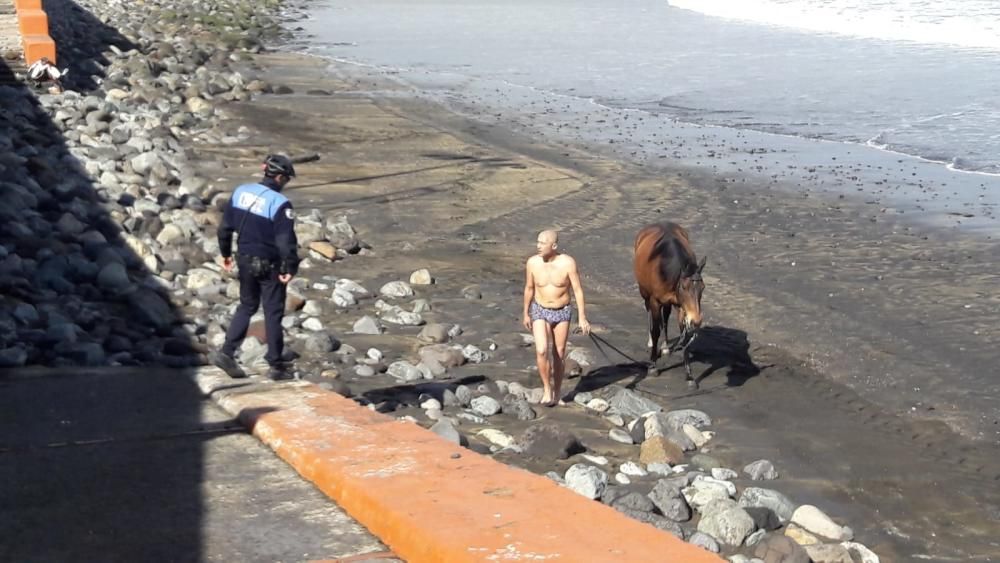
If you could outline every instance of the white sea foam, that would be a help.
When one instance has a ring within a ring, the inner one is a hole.
[[[1000,3],[996,0],[692,0],[667,0],[671,6],[713,16],[818,32],[895,41],[907,41],[928,44],[937,44],[1000,51]]]

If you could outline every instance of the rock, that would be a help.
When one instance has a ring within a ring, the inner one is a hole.
[[[640,461],[646,465],[653,463],[668,463],[672,465],[679,463],[683,460],[683,452],[677,445],[662,437],[656,437],[642,442],[640,453]]]
[[[187,271],[186,289],[191,290],[198,290],[208,286],[216,285],[222,283],[222,275],[215,271],[204,268],[194,268]]]
[[[630,476],[641,477],[648,475],[648,472],[640,466],[634,462],[629,461],[624,463],[620,466],[619,471],[625,474]]]
[[[750,563],[751,560],[747,557],[741,554],[736,554],[731,556],[727,559],[729,563]]]
[[[633,491],[617,498],[609,505],[619,510],[632,510],[646,512],[653,512],[656,508],[652,501],[646,496],[638,492]]]
[[[691,464],[697,468],[704,471],[711,471],[711,469],[721,467],[721,463],[713,457],[703,454],[695,454],[691,460]]]
[[[116,262],[110,262],[100,269],[97,278],[98,286],[104,289],[116,292],[121,292],[127,289],[131,286],[131,281],[128,276],[125,266]]]
[[[501,404],[490,396],[480,396],[471,400],[471,408],[475,413],[485,417],[493,416],[501,411]]]
[[[357,299],[363,299],[369,297],[370,293],[361,285],[349,279],[342,278],[335,281],[335,288],[352,294]]]
[[[328,261],[334,261],[337,257],[337,249],[334,245],[327,241],[316,240],[309,243],[308,246],[310,253]]]
[[[423,325],[424,321],[421,315],[404,310],[396,305],[383,310],[381,314],[381,319],[387,322],[403,326],[418,326]]]
[[[700,474],[692,476],[692,483],[699,481],[702,481],[719,484],[726,488],[726,489],[730,497],[735,497],[737,490],[736,486],[731,482],[725,480],[721,480]]]
[[[302,326],[304,329],[312,331],[320,331],[324,330],[324,325],[318,318],[314,317],[310,317],[303,321]]]
[[[537,417],[537,413],[532,408],[525,399],[519,399],[512,403],[508,411],[514,414],[518,420],[525,421],[533,420]]]
[[[481,363],[488,359],[488,355],[477,347],[470,344],[462,348],[462,355],[469,361],[476,364]]]
[[[768,534],[754,547],[753,555],[767,563],[810,563],[809,556],[804,549],[789,538],[776,534]]]
[[[169,327],[174,319],[174,314],[170,305],[159,294],[149,289],[141,288],[129,295],[129,303],[133,318],[147,325],[163,330]]]
[[[690,506],[700,511],[707,506],[713,501],[721,499],[730,499],[730,495],[727,487],[719,483],[701,480],[694,482],[686,488],[682,489],[683,496]]]
[[[468,386],[464,385],[459,385],[454,392],[459,404],[463,407],[469,407],[473,398],[472,393]]]
[[[791,522],[792,522],[813,533],[823,537],[837,541],[848,541],[853,539],[844,527],[837,524],[818,508],[812,505],[803,505],[798,507],[792,515]]]
[[[740,507],[749,508],[758,508],[766,510],[772,513],[777,520],[780,526],[790,521],[795,511],[796,506],[793,502],[780,492],[769,489],[754,487],[747,487],[743,492],[739,500]],[[765,527],[762,522],[758,521],[758,527]]]
[[[663,409],[655,402],[645,398],[630,390],[620,387],[617,390],[608,400],[610,406],[610,410],[615,413],[630,417],[637,418],[649,412],[653,411],[657,412]]]
[[[437,323],[432,323],[424,326],[418,335],[418,339],[425,342],[436,343],[444,343],[449,340],[448,329],[449,327],[445,325]]]
[[[352,329],[353,332],[359,334],[380,334],[384,331],[381,324],[376,318],[366,315],[354,323]]]
[[[379,349],[375,348],[369,348],[366,352],[366,357],[376,362],[380,362],[384,359],[384,355]]]
[[[435,363],[447,368],[460,366],[465,363],[466,359],[461,349],[443,344],[436,344],[422,347],[418,353],[421,360],[428,364]]]
[[[431,397],[432,398],[427,398],[420,403],[420,408],[427,410],[441,410],[442,406],[440,402],[436,399]]]
[[[663,476],[669,476],[674,475],[670,465],[667,463],[658,463],[651,463],[646,466],[646,470],[650,473]]]
[[[818,544],[805,546],[804,549],[809,556],[813,563],[854,563],[850,553],[847,548],[840,544]]]
[[[413,296],[414,294],[412,287],[407,282],[399,281],[394,281],[385,284],[381,287],[379,292],[381,296],[392,298],[403,298]]]
[[[602,470],[590,465],[582,464],[575,464],[569,468],[564,476],[566,486],[575,492],[589,499],[596,499],[601,496],[608,484],[608,475]]]
[[[682,427],[683,434],[689,438],[694,444],[695,448],[701,448],[709,441],[709,437],[704,433],[693,426],[689,424],[684,424]]]
[[[692,513],[691,509],[684,497],[678,484],[666,479],[660,479],[649,494],[648,496],[663,516],[677,522],[684,522],[690,520]]]
[[[518,442],[519,449],[527,456],[545,459],[566,459],[571,456],[586,450],[575,436],[561,426],[553,423],[540,423],[530,427],[523,433]]]
[[[493,444],[503,448],[510,448],[515,446],[514,438],[507,434],[499,430],[493,429],[483,429],[478,432],[477,435],[481,436]]]
[[[461,445],[462,443],[462,437],[458,430],[454,426],[451,422],[445,419],[441,419],[431,426],[430,430],[445,439],[453,443]]]
[[[432,307],[429,301],[425,299],[417,299],[413,301],[412,313],[421,313],[431,311]],[[451,333],[450,329],[448,333],[451,337]]]
[[[317,356],[336,351],[340,347],[340,342],[334,336],[327,332],[318,332],[306,337],[304,343],[304,348],[307,353]]]
[[[784,531],[785,536],[791,539],[800,546],[815,545],[823,542],[819,538],[803,528],[794,524],[789,524]]]
[[[633,519],[653,526],[663,531],[668,532],[681,539],[684,539],[684,530],[678,524],[652,512],[639,511],[628,509],[620,509],[620,512]]]
[[[689,424],[699,429],[712,425],[712,419],[705,413],[701,411],[693,409],[682,409],[668,412],[667,416],[672,421],[675,428],[682,428],[684,424]]]
[[[585,348],[574,348],[567,354],[567,359],[575,361],[576,363],[585,368],[597,365],[598,362],[593,352]]]
[[[409,282],[412,285],[430,285],[434,281],[428,269],[420,269],[415,271],[410,275]]]
[[[706,510],[697,527],[698,531],[706,533],[728,545],[738,546],[743,543],[746,537],[756,529],[753,519],[740,507],[733,503],[717,510]]]
[[[18,345],[16,346],[0,349],[0,367],[5,368],[24,366],[28,358],[28,353],[22,346]]]
[[[695,545],[713,553],[719,553],[721,549],[717,540],[708,534],[700,531],[693,534],[687,541],[693,545]]]
[[[730,481],[734,479],[738,478],[738,474],[734,471],[730,469],[726,468],[714,468],[711,470],[711,474],[714,479],[725,481]]]
[[[611,407],[605,399],[595,398],[590,400],[585,403],[585,407],[598,413],[604,413]]]
[[[852,556],[856,563],[880,563],[880,558],[868,548],[862,544],[854,542],[842,542],[841,545],[845,547]]]
[[[365,365],[357,365],[354,369],[355,374],[361,377],[370,377],[374,376],[376,372],[371,366]]]
[[[482,294],[480,290],[478,285],[472,285],[464,287],[461,291],[461,294],[463,298],[470,300],[478,300],[482,298]]]
[[[332,293],[331,297],[335,305],[339,307],[348,307],[358,304],[354,294],[340,288],[336,288]]]
[[[306,301],[305,305],[302,309],[302,313],[309,316],[318,316],[322,315],[323,311],[321,303],[319,301],[310,299]]]
[[[415,366],[405,361],[396,361],[389,365],[387,372],[390,376],[405,382],[410,382],[423,379],[423,373]]]
[[[588,454],[583,454],[580,456],[594,464],[604,466],[608,465],[609,462],[607,458],[603,456]]]
[[[623,473],[619,472],[615,475],[614,479],[618,484],[623,485],[627,485],[631,484],[631,479]]]
[[[753,462],[744,467],[744,472],[753,480],[774,480],[780,476],[770,461],[761,459]]]
[[[758,544],[762,538],[766,535],[766,531],[762,529],[757,530],[748,536],[744,543],[748,547],[752,547]],[[751,563],[760,563],[762,560],[754,558]]]
[[[609,432],[609,438],[614,441],[621,443],[632,445],[633,443],[631,435],[627,432],[621,429],[617,428],[612,428]]]
[[[677,428],[674,427],[672,422],[667,417],[665,413],[655,413],[643,418],[644,440],[662,436],[674,443],[684,451],[691,451],[696,449],[694,442],[686,435]]]

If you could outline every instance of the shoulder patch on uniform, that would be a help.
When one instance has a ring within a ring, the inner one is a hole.
[[[290,208],[286,208],[285,213],[286,217],[290,220],[294,220],[295,216],[295,215],[294,211]]]

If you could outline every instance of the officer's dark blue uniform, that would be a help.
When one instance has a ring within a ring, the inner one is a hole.
[[[294,214],[291,203],[280,191],[295,172],[291,161],[282,155],[269,156],[264,168],[266,177],[259,183],[241,185],[234,192],[224,212],[222,223],[218,231],[220,251],[224,258],[231,258],[233,233],[238,231],[238,253],[235,261],[238,268],[240,285],[240,303],[229,327],[220,357],[216,357],[215,363],[233,377],[246,376],[234,361],[233,356],[246,335],[252,316],[263,303],[268,349],[265,359],[272,368],[271,377],[282,374],[283,334],[282,319],[285,305],[286,287],[278,275],[295,275],[298,266],[297,241],[294,229]]]

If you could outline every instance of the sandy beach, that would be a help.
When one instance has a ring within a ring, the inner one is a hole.
[[[462,325],[464,341],[504,342],[488,364],[467,365],[449,372],[452,383],[502,379],[537,386],[530,349],[517,344],[523,268],[538,229],[554,227],[562,233],[564,249],[581,263],[590,317],[598,333],[635,359],[645,355],[645,320],[630,275],[631,239],[643,224],[670,219],[689,227],[698,255],[707,255],[705,306],[709,326],[695,353],[695,375],[701,378],[701,391],[689,392],[678,364],[653,379],[613,355],[570,384],[589,392],[617,382],[673,408],[696,407],[717,416],[712,455],[731,463],[767,457],[783,468],[783,490],[801,502],[812,502],[858,525],[858,537],[888,561],[933,560],[991,560],[1000,556],[997,540],[999,460],[992,342],[997,339],[996,297],[991,294],[996,248],[994,243],[907,225],[858,200],[829,201],[746,187],[681,169],[666,177],[571,146],[544,146],[500,128],[471,121],[405,95],[403,87],[353,68],[298,55],[274,53],[256,58],[267,79],[294,92],[226,106],[232,122],[257,130],[257,145],[197,146],[202,166],[222,186],[254,175],[258,155],[270,150],[321,155],[319,162],[304,164],[289,194],[297,208],[344,212],[372,251],[302,273],[311,279],[327,274],[377,285],[428,267],[437,281],[419,294],[434,304],[429,320]],[[393,399],[395,415],[418,414],[421,384],[386,387],[382,381],[341,376],[352,392],[376,404]],[[626,456],[578,410],[568,407],[541,413],[599,444],[608,457]],[[343,337],[359,351],[370,345],[402,356],[418,348],[414,329],[391,335]],[[349,331],[352,318],[339,311],[325,321],[336,330]],[[511,455],[507,461],[541,472],[554,469]],[[478,284],[482,300],[462,299],[461,288]],[[576,334],[571,344],[594,349],[590,341]]]

